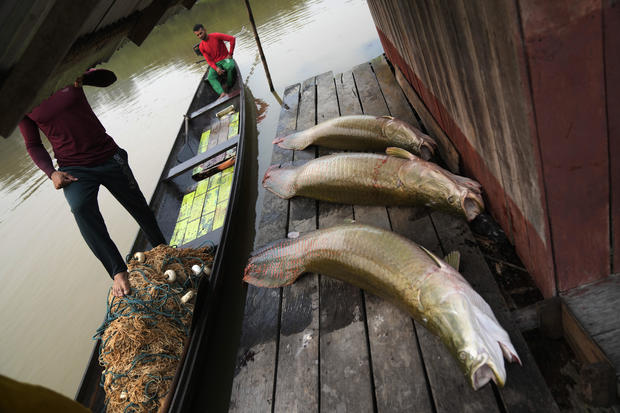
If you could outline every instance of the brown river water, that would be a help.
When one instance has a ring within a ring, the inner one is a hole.
[[[73,398],[93,347],[92,337],[103,320],[111,280],[83,241],[64,197],[28,157],[20,133],[17,129],[8,139],[0,139],[0,327],[0,374],[22,381],[43,385]],[[207,67],[191,49],[197,41],[192,31],[194,23],[202,23],[208,32],[224,32],[238,37],[234,57],[240,67],[244,81],[256,99],[258,124],[258,176],[259,182],[269,163],[280,108],[276,97],[270,92],[243,1],[200,1],[190,10],[183,10],[153,31],[140,48],[128,42],[101,66],[114,71],[119,80],[107,89],[85,88],[90,103],[110,135],[129,153],[130,164],[146,198],[150,199],[181,122],[199,81]],[[286,87],[327,71],[344,72],[383,53],[366,1],[360,0],[275,0],[250,2],[276,92],[281,95]],[[103,187],[99,195],[100,206],[112,238],[123,255],[129,251],[139,227]],[[257,206],[262,204],[262,188],[259,189]]]

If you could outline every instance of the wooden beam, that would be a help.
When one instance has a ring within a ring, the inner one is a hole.
[[[0,92],[0,135],[8,137],[24,114],[28,112],[43,99],[55,91],[54,85],[46,85],[47,80],[61,63],[78,37],[81,29],[79,22],[85,22],[100,0],[86,0],[78,4],[71,0],[57,0],[23,52],[21,57],[12,67],[1,81]]]
[[[318,274],[312,273],[305,275],[289,286],[282,289],[282,308],[275,397],[274,402],[274,412],[313,411],[318,406],[320,391],[318,378],[319,374],[319,317],[319,281]],[[317,201],[303,197],[295,197],[288,202],[290,206],[288,231],[294,231],[303,234],[317,229]],[[316,117],[316,99],[315,76],[302,82],[296,130],[300,131],[315,125]],[[295,162],[314,159],[316,154],[316,148],[312,146],[304,150],[295,150],[292,157]]]
[[[511,312],[511,316],[512,320],[515,325],[521,332],[533,330],[539,328],[538,309],[537,304],[533,304],[526,307],[517,309]]]
[[[617,381],[615,373],[615,368],[602,350],[583,327],[579,321],[571,311],[566,303],[562,300],[561,305],[561,313],[563,330],[565,339],[579,360],[584,364],[580,372],[579,388],[585,400],[589,403],[596,406],[609,406],[616,402],[617,396]]]
[[[387,301],[364,291],[367,325],[367,335],[370,348],[377,411],[382,412],[408,411],[425,412],[432,412],[431,401],[426,387],[422,357],[419,350],[414,326],[410,316]],[[348,72],[342,75],[342,82],[337,81],[338,97],[341,109],[341,115],[354,115],[361,114],[381,116],[390,115],[417,126],[414,115],[383,56],[379,56],[368,63],[355,66],[352,73]],[[392,228],[390,216],[385,206],[366,206],[354,205],[354,214],[356,222],[375,226],[388,230]],[[343,105],[348,99],[352,103],[347,105],[349,111],[345,112]],[[354,96],[349,92],[356,88],[357,92]],[[391,210],[392,216],[398,214]]]
[[[564,333],[563,326],[561,308],[561,299],[558,297],[553,297],[538,303],[537,304],[537,311],[539,327],[542,333],[547,337],[553,339],[558,339],[562,337]]]
[[[512,319],[521,331],[525,331],[539,328],[544,335],[552,339],[558,339],[563,337],[583,365],[580,370],[580,375],[578,384],[580,392],[587,403],[596,406],[609,406],[615,403],[617,396],[615,367],[603,351],[584,328],[563,299],[559,297],[554,297],[512,312]]]
[[[580,361],[586,363],[597,363],[601,362],[611,364],[611,363],[605,354],[582,326],[580,322],[574,315],[566,303],[562,300],[561,305],[561,318],[565,339],[573,350]]]
[[[208,104],[201,108],[196,110],[189,115],[189,120],[193,119],[202,114],[208,111],[212,108],[216,106],[220,105],[235,97],[240,94],[240,90],[236,90],[232,92],[225,98],[224,99],[226,100],[220,100],[219,98],[215,101]]]
[[[249,411],[272,412],[273,398],[276,385],[276,361],[278,357],[278,338],[280,326],[281,298],[281,289],[262,288],[250,285],[247,290],[244,313],[244,318],[238,350],[238,357],[232,386],[229,412],[245,412]],[[287,231],[287,223],[288,201],[280,198],[266,190],[263,201],[262,213],[254,244],[254,248],[260,248],[276,240],[286,237]],[[284,93],[284,104],[281,109],[276,136],[284,136],[296,130],[300,85],[296,84],[287,88]],[[293,161],[293,152],[273,145],[271,165]]]
[[[168,180],[178,176],[192,168],[196,167],[203,162],[236,146],[239,140],[239,134],[224,142],[220,143],[204,152],[200,153],[188,160],[172,168],[169,173],[163,180]]]
[[[142,10],[141,14],[128,36],[129,39],[137,45],[140,46],[161,18],[176,0],[155,0],[148,6]]]

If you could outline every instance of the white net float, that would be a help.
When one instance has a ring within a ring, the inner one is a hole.
[[[174,270],[170,269],[164,272],[164,274],[166,278],[166,282],[171,283],[175,281],[176,279],[176,273]]]
[[[142,252],[136,252],[134,255],[134,257],[138,262],[143,263],[145,260],[145,254]]]
[[[193,299],[196,294],[194,290],[189,290],[186,294],[182,296],[181,301],[181,302],[185,304],[191,300],[192,299]]]

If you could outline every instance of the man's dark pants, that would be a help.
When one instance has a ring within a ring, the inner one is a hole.
[[[135,219],[143,230],[152,246],[166,243],[165,239],[152,212],[139,188],[128,163],[127,152],[120,148],[114,156],[102,164],[94,166],[78,166],[60,167],[61,171],[68,173],[79,179],[66,186],[63,190],[82,235],[87,244],[95,255],[102,263],[111,277],[127,269],[125,262],[109,235],[98,205],[97,197],[100,184],[105,186]]]

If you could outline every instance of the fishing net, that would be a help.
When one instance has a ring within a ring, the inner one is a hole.
[[[188,336],[194,304],[190,296],[196,292],[199,279],[212,267],[213,253],[212,248],[182,249],[161,245],[144,253],[145,260],[141,263],[135,257],[128,262],[129,279],[132,289],[130,296],[114,297],[111,290],[108,296],[106,318],[94,338],[101,339],[99,362],[103,367],[102,382],[106,395],[106,411],[111,412],[152,412],[159,408],[169,391]],[[166,270],[173,270],[176,277],[174,281],[168,282]]]

